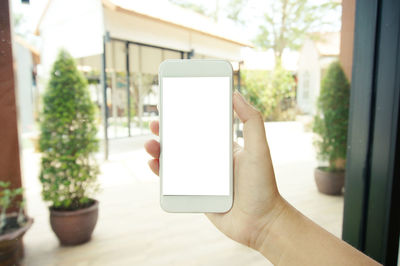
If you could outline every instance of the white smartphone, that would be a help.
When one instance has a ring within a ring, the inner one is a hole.
[[[227,212],[233,205],[233,188],[232,121],[233,113],[232,109],[233,77],[232,65],[227,61],[221,60],[167,60],[162,62],[159,68],[160,100],[159,99],[160,123],[159,131],[161,151],[160,156],[160,202],[162,209],[168,212]]]

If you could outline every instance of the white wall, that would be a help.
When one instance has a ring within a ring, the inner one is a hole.
[[[306,40],[301,50],[299,58],[298,79],[297,100],[297,104],[301,111],[307,114],[316,114],[316,102],[319,94],[320,86],[321,74],[321,70],[319,60],[319,55],[316,47],[313,41],[309,40]]]
[[[89,56],[102,53],[103,50],[102,43],[104,28],[102,16],[102,10],[101,1],[97,0],[86,0],[82,1],[76,0],[52,0],[45,16],[40,26],[40,34],[42,38],[41,61],[44,76],[47,76],[56,57],[60,49],[64,48],[76,58],[80,57]]]
[[[33,68],[33,64],[32,55],[29,50],[18,43],[14,41],[13,46],[13,51],[16,63],[16,100],[17,104],[19,128],[22,133],[32,132],[34,129],[34,92],[32,72]]]
[[[156,21],[146,18],[134,16],[110,10],[106,8],[104,10],[105,27],[112,37],[127,40],[180,50],[187,51],[194,49],[196,53],[210,57],[224,58],[230,60],[240,60],[240,50],[241,46],[216,38],[182,28]]]

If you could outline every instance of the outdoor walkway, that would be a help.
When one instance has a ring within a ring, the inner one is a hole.
[[[98,223],[91,242],[77,247],[60,247],[50,227],[48,210],[41,198],[38,177],[40,155],[28,148],[23,151],[23,167],[26,191],[28,214],[34,218],[35,222],[24,238],[25,248],[25,266],[69,265],[83,266],[90,265],[211,265],[271,265],[260,254],[231,240],[218,231],[203,214],[169,214],[162,211],[159,205],[159,186],[158,177],[154,176],[147,166],[148,157],[143,148],[143,143],[153,136],[144,136],[129,139],[111,140],[110,160],[101,164],[102,175],[99,177],[102,189],[97,198],[100,202],[100,211]],[[291,203],[310,218],[334,234],[340,237],[342,219],[343,197],[326,196],[318,193],[314,184],[313,170],[316,165],[311,133],[305,131],[299,122],[283,122],[281,123],[267,123],[266,128],[279,188],[283,196]]]

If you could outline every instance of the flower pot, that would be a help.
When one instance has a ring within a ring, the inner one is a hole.
[[[86,208],[72,211],[61,211],[50,208],[50,223],[53,230],[59,240],[61,245],[76,245],[84,243],[90,240],[93,231],[96,225],[98,217],[98,207],[99,203],[95,199],[93,204]]]
[[[314,172],[315,180],[319,192],[320,192],[324,194],[333,195],[338,195],[342,194],[342,191],[344,186],[344,182],[345,172],[343,171],[338,171],[332,172],[326,171],[320,168],[316,168]]]
[[[21,244],[21,240],[26,231],[30,228],[33,222],[33,219],[27,217],[25,223],[21,228],[17,223],[17,217],[18,215],[14,213],[14,214],[7,215],[7,219],[6,224],[12,225],[7,229],[5,234],[0,235],[0,265],[8,266],[9,265],[20,265],[19,261],[22,258],[23,252]]]

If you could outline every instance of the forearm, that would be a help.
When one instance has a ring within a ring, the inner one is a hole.
[[[260,252],[275,265],[379,265],[375,261],[363,254],[340,239],[331,234],[313,222],[296,210],[293,206],[282,200],[280,214],[263,232],[257,242],[256,248]]]

